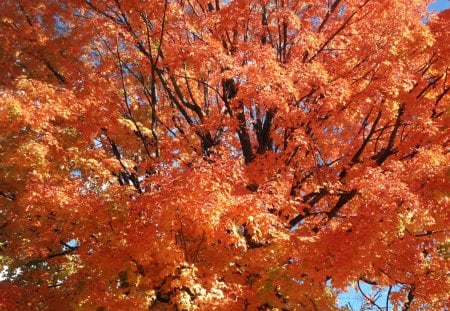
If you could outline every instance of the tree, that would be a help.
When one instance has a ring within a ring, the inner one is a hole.
[[[429,1],[336,0],[332,1],[245,0],[223,1],[83,0],[3,0],[0,4],[0,111],[0,223],[2,279],[0,286],[0,307],[7,310],[149,310],[337,310],[336,295],[363,282],[389,290],[385,302],[365,297],[372,307],[409,310],[449,308],[450,276],[450,148],[449,10],[423,21]]]

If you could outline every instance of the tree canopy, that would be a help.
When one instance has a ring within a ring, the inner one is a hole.
[[[338,310],[337,295],[361,282],[389,290],[385,302],[365,295],[367,304],[376,309],[419,310],[450,309],[450,10],[427,16],[427,0],[342,0],[302,1],[280,0],[39,0],[4,0],[0,2],[0,263],[0,309],[9,310],[165,310]]]

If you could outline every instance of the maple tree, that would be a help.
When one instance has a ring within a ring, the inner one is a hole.
[[[3,269],[0,285],[0,308],[7,310],[154,310],[338,310],[336,295],[361,282],[389,290],[385,303],[366,296],[367,303],[376,309],[433,310],[450,308],[450,76],[450,11],[444,11],[423,22],[429,1],[334,0],[318,1],[262,0],[242,1],[158,0],[3,0],[0,4],[0,162],[0,263]]]

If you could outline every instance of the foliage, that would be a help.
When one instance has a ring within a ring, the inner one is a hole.
[[[187,1],[126,0],[4,0],[0,2],[0,161],[0,264],[4,267],[0,284],[0,308],[7,310],[164,310],[338,310],[336,296],[350,285],[362,282],[389,289],[388,300],[382,304],[365,296],[371,307],[411,310],[450,308],[450,246],[450,75],[450,10],[424,20],[429,1],[411,0],[384,1],[378,0],[295,1],[281,0]]]

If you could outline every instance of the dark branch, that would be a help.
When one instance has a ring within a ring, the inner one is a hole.
[[[263,154],[270,146],[270,131],[275,115],[275,111],[271,110],[269,110],[266,114],[264,122],[264,124],[262,124],[261,120],[258,120],[259,125],[256,129],[257,138],[259,144],[257,152],[259,154]]]
[[[335,205],[327,214],[328,218],[330,219],[336,216],[337,214],[343,206],[347,203],[357,194],[357,190],[356,189],[352,189],[352,190],[344,192],[341,194],[338,201]]]
[[[408,293],[407,298],[408,299],[405,303],[402,309],[402,311],[405,311],[410,310],[411,304],[415,297],[414,293],[415,289],[415,286],[413,285],[411,285],[411,287]]]
[[[398,130],[401,125],[401,118],[404,112],[404,104],[402,104],[399,108],[397,118],[393,129],[389,138],[388,144],[385,148],[384,146],[375,157],[377,165],[381,165],[389,156],[396,153],[396,152],[393,147],[394,147],[394,142],[398,132]]]
[[[4,192],[0,191],[0,196],[4,197],[5,198],[10,201],[14,201],[16,198],[15,194],[8,192]]]

